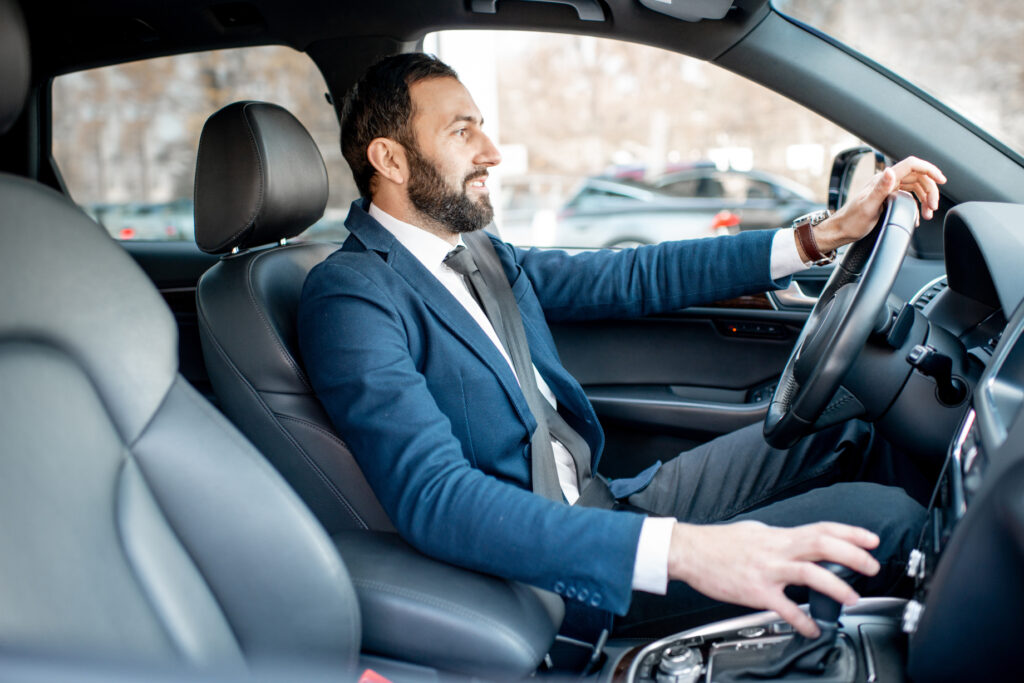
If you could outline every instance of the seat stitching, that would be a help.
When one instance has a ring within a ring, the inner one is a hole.
[[[254,450],[260,457],[250,459],[254,467],[283,483],[283,479],[262,453],[236,428],[223,431],[224,436],[245,451]],[[293,494],[283,498],[288,507],[300,511],[299,518],[302,531],[314,535],[327,535],[321,526],[295,492],[285,482],[285,488]],[[318,539],[315,543],[316,549],[331,563],[336,565],[340,577],[347,576],[348,572],[335,547]],[[152,486],[146,473],[144,461],[130,453],[139,471],[165,516],[170,527],[175,527],[163,508],[157,488]],[[195,408],[211,420],[226,419],[224,415],[209,402],[196,394],[198,400],[193,401]],[[216,598],[216,583],[208,579],[199,560],[184,538],[179,537],[184,547]],[[179,373],[175,379],[174,384],[180,383],[186,388],[192,388]],[[350,628],[357,629],[358,616],[349,618]],[[223,611],[230,625],[233,623],[228,611]],[[164,402],[170,399],[169,390]],[[157,420],[155,411],[153,421]],[[217,597],[218,605],[222,601]],[[337,562],[330,562],[333,557]],[[178,535],[177,528],[174,533]]]
[[[369,525],[365,521],[344,497],[311,456],[301,447],[290,433],[276,419],[271,421],[275,428],[291,443],[314,473],[325,485],[328,490],[346,509],[360,527],[364,529],[369,529]],[[208,322],[208,317],[203,310],[201,303],[197,303],[197,309],[202,322],[214,347],[229,369],[233,373],[243,386],[247,388],[255,398],[259,406],[265,410],[271,417],[275,415],[259,393],[231,360],[214,334]]]
[[[280,413],[275,412],[274,415],[280,419],[298,423],[317,431],[343,447],[349,448],[348,444],[335,433],[319,424],[310,420]]]
[[[298,366],[291,354],[281,339],[275,328],[270,324],[256,298],[253,273],[256,261],[268,254],[277,251],[272,249],[252,255],[246,265],[246,289],[250,302],[264,326],[270,333],[271,338],[298,379],[308,391],[313,392],[313,389],[304,373]]]
[[[364,528],[369,529],[368,525],[363,521],[355,509],[336,485],[318,466],[312,467],[318,475],[337,497],[339,502],[344,506],[353,517],[362,524]],[[348,448],[347,444],[332,432],[310,421],[277,413],[272,414],[282,421],[289,421],[297,423],[317,431],[343,447]]]

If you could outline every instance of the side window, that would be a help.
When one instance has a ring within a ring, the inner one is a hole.
[[[326,84],[310,58],[289,48],[274,46],[205,52],[135,62],[59,76],[53,83],[53,156],[71,196],[118,240],[194,240],[192,192],[199,135],[207,116],[226,104],[245,99],[270,101],[287,108],[307,127],[319,147],[328,168],[331,193],[324,217],[304,234],[321,239],[343,239],[347,233],[342,225],[350,202],[358,195],[339,149],[339,129],[334,110],[325,98]]]
[[[423,46],[454,67],[484,113],[487,133],[498,143],[503,159],[489,180],[498,226],[504,238],[516,244],[590,248],[650,243],[786,225],[795,217],[825,206],[831,157],[837,151],[860,143],[854,136],[789,100],[714,65],[653,47],[591,37],[521,32],[445,31],[427,35]],[[538,178],[545,188],[527,201],[522,188],[539,188]],[[505,188],[514,188],[516,211],[508,211],[513,202],[504,198]]]

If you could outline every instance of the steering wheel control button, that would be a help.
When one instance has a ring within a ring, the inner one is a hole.
[[[554,584],[553,588],[554,592],[561,595],[565,592],[565,585],[563,581],[559,581]]]
[[[571,598],[575,598],[577,592],[575,586],[569,586],[565,592],[566,597]]]
[[[914,323],[916,310],[911,304],[906,303],[891,323],[886,335],[886,341],[889,346],[895,349],[900,349],[906,341]]]
[[[601,593],[596,592],[591,595],[589,604],[594,607],[600,606],[602,599]]]

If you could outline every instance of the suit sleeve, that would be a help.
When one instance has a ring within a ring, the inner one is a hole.
[[[639,317],[786,286],[788,279],[773,282],[770,273],[771,242],[775,231],[746,231],[733,236],[671,242],[618,251],[598,250],[571,255],[563,251],[541,250],[520,250],[503,244],[504,259],[513,260],[527,273],[548,320],[583,320]]]
[[[401,535],[422,552],[447,562],[566,594],[570,587],[590,605],[622,614],[628,609],[633,566],[643,515],[570,507],[540,497],[479,470],[467,460],[449,422],[436,403],[410,351],[410,334],[393,301],[362,273],[346,265],[326,262],[313,271],[305,286],[299,317],[301,350],[315,390]]]

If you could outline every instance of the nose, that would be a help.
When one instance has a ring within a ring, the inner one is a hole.
[[[498,165],[501,161],[502,157],[497,147],[489,137],[485,134],[481,133],[480,140],[480,147],[474,159],[475,164],[489,167]]]

